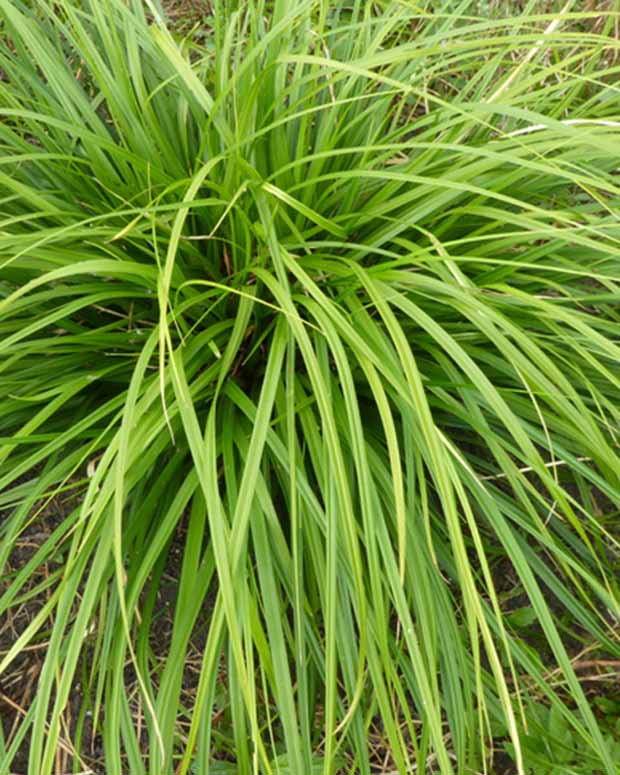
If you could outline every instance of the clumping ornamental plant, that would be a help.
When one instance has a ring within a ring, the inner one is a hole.
[[[574,642],[618,659],[617,533],[595,504],[620,501],[620,236],[618,4],[528,2],[509,17],[481,18],[474,1],[217,0],[199,27],[180,37],[156,0],[0,0],[0,509],[3,621],[27,604],[35,611],[0,654],[1,676],[30,653],[41,662],[29,703],[0,734],[0,774],[7,775],[26,750],[29,773],[55,773],[59,748],[71,750],[73,772],[88,770],[88,745],[99,735],[106,775],[370,773],[491,773],[494,749],[505,746],[518,773],[539,772],[524,754],[533,704],[545,706],[582,753],[572,772],[618,773],[618,763],[576,669]],[[15,548],[58,495],[68,504],[22,566],[11,561]],[[167,631],[161,630],[162,590],[172,567],[177,575]],[[517,587],[528,624],[520,627],[504,585]]]

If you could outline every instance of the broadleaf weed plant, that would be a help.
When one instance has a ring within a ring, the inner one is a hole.
[[[7,775],[26,754],[28,773],[56,774],[61,753],[75,772],[89,770],[88,745],[101,739],[101,771],[109,775],[361,773],[491,773],[494,751],[504,740],[519,774],[529,771],[523,752],[531,703],[548,708],[565,736],[578,741],[588,771],[619,772],[575,663],[575,643],[618,659],[617,531],[598,506],[620,501],[620,237],[618,4],[527,2],[509,17],[481,17],[471,0],[336,3],[325,0],[216,0],[201,29],[176,34],[156,0],[0,0],[0,387],[0,451],[2,676],[30,655],[38,665],[28,697],[0,736],[0,773]],[[66,505],[23,564],[15,563],[15,549],[59,497]],[[517,627],[503,583],[519,588],[528,627]],[[22,606],[32,609],[26,626],[8,628]],[[171,567],[174,591],[161,626]]]

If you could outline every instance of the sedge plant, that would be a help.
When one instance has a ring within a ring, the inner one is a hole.
[[[618,764],[574,663],[574,640],[617,659],[619,603],[613,568],[617,537],[595,504],[620,500],[620,297],[618,3],[590,12],[577,0],[558,6],[533,0],[509,17],[483,18],[472,0],[335,3],[327,0],[218,0],[197,30],[176,35],[157,0],[0,0],[0,471],[2,619],[29,604],[33,615],[0,654],[2,676],[30,652],[39,658],[35,688],[0,738],[0,774],[7,775],[26,751],[29,773],[58,773],[58,751],[70,751],[71,768],[115,775],[302,774],[492,772],[494,748],[504,744],[518,773],[547,771],[551,758],[534,765],[525,753],[534,702],[556,720],[540,734],[569,730],[581,754],[562,771],[616,773]],[[68,505],[21,566],[11,561],[15,547],[59,496]],[[503,590],[508,576],[519,589],[529,628],[519,628]],[[162,592],[173,572],[174,592],[164,631]],[[99,766],[87,758],[95,736],[103,746]]]

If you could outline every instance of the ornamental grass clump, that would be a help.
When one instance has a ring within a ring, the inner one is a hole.
[[[560,9],[536,1],[509,18],[481,19],[472,0],[416,3],[309,0],[219,2],[184,39],[169,28],[157,0],[0,0],[0,402],[1,614],[5,622],[30,605],[29,623],[2,641],[0,675],[31,658],[37,666],[27,701],[0,735],[0,773],[13,772],[20,756],[37,775],[57,772],[59,752],[75,771],[161,775],[344,773],[491,772],[493,750],[504,747],[519,773],[550,771],[570,737],[564,771],[617,773],[613,745],[575,664],[581,650],[619,658],[615,519],[620,493],[620,290],[620,222],[617,2],[591,12],[571,0]],[[14,551],[60,497],[64,507],[21,565]],[[100,740],[100,763],[88,758],[94,739]],[[534,730],[541,706],[553,721]],[[543,735],[542,754],[532,750],[532,735]]]

